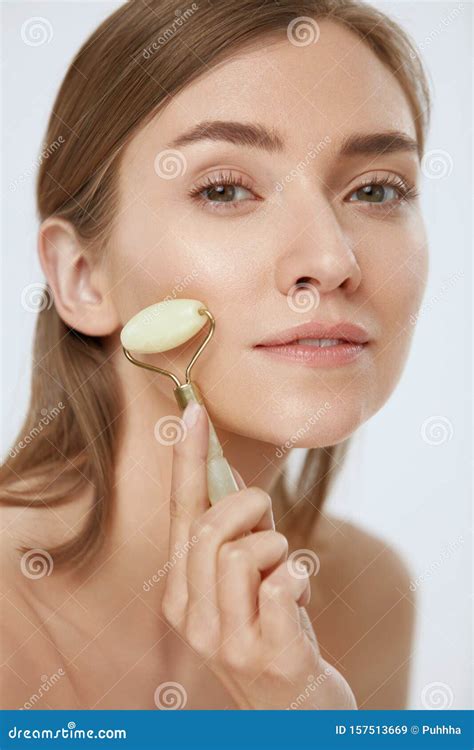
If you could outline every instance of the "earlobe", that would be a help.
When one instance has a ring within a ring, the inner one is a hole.
[[[74,228],[71,223],[56,217],[49,217],[40,227],[38,242],[38,250],[41,266],[53,293],[55,306],[60,316],[71,328],[88,335],[96,336],[111,335],[119,326],[119,320],[106,284],[105,275],[99,263],[94,263],[90,251],[86,252]]]

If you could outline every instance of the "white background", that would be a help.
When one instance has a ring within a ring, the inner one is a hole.
[[[423,181],[422,200],[430,242],[431,261],[429,283],[407,368],[394,395],[380,413],[360,430],[327,508],[376,533],[401,552],[415,578],[424,577],[418,592],[417,636],[414,648],[410,708],[423,708],[422,690],[433,683],[441,683],[446,708],[471,708],[470,680],[471,648],[471,433],[470,428],[471,354],[470,295],[472,160],[472,4],[456,2],[379,2],[372,3],[397,19],[420,47],[432,81],[434,113],[427,151],[442,151],[438,172]],[[72,2],[3,2],[4,44],[2,54],[3,91],[2,146],[2,260],[3,270],[2,325],[4,352],[2,371],[2,454],[6,453],[14,440],[26,407],[29,387],[31,342],[35,316],[21,305],[24,288],[43,279],[36,257],[36,221],[34,199],[35,167],[55,94],[73,54],[93,29],[121,3],[88,1]],[[26,45],[19,34],[23,23],[33,16],[47,17],[53,28],[52,40],[38,47]]]

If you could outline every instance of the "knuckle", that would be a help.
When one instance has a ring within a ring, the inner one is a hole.
[[[162,613],[165,619],[174,629],[178,630],[182,620],[184,607],[175,597],[165,594],[162,601]]]
[[[208,636],[204,633],[191,630],[186,632],[186,640],[191,648],[202,658],[206,660],[210,658],[212,654],[212,647]]]
[[[221,547],[219,551],[219,562],[225,565],[237,563],[245,563],[247,559],[247,556],[244,550],[238,543],[226,542]]]
[[[249,649],[242,648],[242,644],[237,644],[233,639],[223,645],[219,653],[221,661],[224,667],[234,672],[238,672],[243,675],[249,675],[252,667],[251,660],[249,657]]]
[[[283,534],[277,531],[272,531],[267,532],[272,535],[272,539],[274,540],[276,546],[277,546],[285,553],[285,557],[288,555],[289,545],[287,537]]]
[[[269,494],[260,488],[256,486],[250,486],[246,491],[248,495],[250,500],[254,503],[259,503],[262,509],[262,510],[266,510],[271,504],[271,498]]]
[[[262,516],[270,510],[272,512],[272,501],[269,494],[257,486],[251,486],[242,491],[242,500],[247,506],[247,507],[257,511]]]
[[[300,586],[300,588],[303,588],[310,583],[311,580],[309,571],[306,569],[301,570],[296,568],[291,560],[286,560],[286,568],[282,571],[288,579],[292,582],[295,587]]]
[[[212,537],[215,533],[215,529],[213,523],[208,519],[202,519],[198,518],[193,520],[191,524],[191,535],[197,537],[198,539],[203,538],[207,538]]]
[[[278,599],[282,597],[285,592],[284,587],[280,581],[276,581],[269,578],[263,581],[260,587],[260,595],[263,600],[272,599]]]
[[[214,653],[216,645],[216,636],[215,629],[207,623],[198,622],[193,616],[188,618],[185,630],[185,638],[190,647],[203,659],[210,659]]]

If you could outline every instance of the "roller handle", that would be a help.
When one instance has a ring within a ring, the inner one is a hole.
[[[223,454],[223,450],[203,401],[202,395],[196,383],[192,382],[188,382],[175,388],[174,393],[179,406],[183,410],[190,401],[194,401],[200,403],[207,415],[209,427],[209,437],[207,463],[208,495],[210,504],[213,505],[230,493],[238,491],[240,489],[235,479],[230,466]]]
[[[232,472],[231,468],[226,458],[224,457],[222,447],[219,441],[213,425],[208,415],[209,425],[209,445],[207,462],[208,495],[211,506],[230,493],[239,491],[239,487]]]

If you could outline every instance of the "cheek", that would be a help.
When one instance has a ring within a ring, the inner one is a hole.
[[[246,282],[244,268],[237,249],[222,248],[222,243],[206,241],[199,237],[199,227],[188,217],[184,227],[179,227],[179,216],[174,223],[168,214],[167,220],[162,222],[155,216],[151,219],[150,213],[140,205],[140,210],[122,218],[121,225],[111,243],[112,250],[108,255],[111,284],[111,290],[123,323],[140,309],[164,299],[191,298],[203,300],[214,314],[218,315],[230,298],[236,299],[235,289],[239,286],[239,281]]]
[[[111,290],[119,313],[122,325],[141,309],[164,299],[187,298],[202,300],[217,320],[214,336],[193,368],[191,375],[208,398],[211,406],[213,401],[219,404],[228,401],[228,384],[236,374],[240,378],[245,369],[239,364],[246,357],[240,342],[250,335],[242,313],[243,307],[255,302],[255,294],[250,300],[251,264],[251,250],[245,246],[246,258],[239,242],[223,246],[222,238],[210,238],[207,232],[204,238],[190,217],[180,227],[177,219],[170,230],[170,215],[163,224],[155,216],[152,223],[149,213],[141,205],[138,211],[124,213],[112,244],[114,254],[110,256]],[[183,379],[186,366],[210,329],[208,324],[188,342],[166,353],[148,356],[146,360],[158,367],[164,367]],[[165,391],[170,384],[165,381]]]
[[[416,313],[421,303],[426,284],[428,268],[428,256],[426,235],[422,224],[419,219],[401,230],[394,224],[393,232],[380,238],[378,246],[370,249],[362,264],[362,274],[367,300],[376,320],[379,321],[385,337],[391,330],[397,332],[411,322],[409,317]]]
[[[372,393],[375,410],[379,409],[391,394],[399,380],[408,355],[414,330],[414,324],[425,291],[428,269],[428,256],[425,229],[420,219],[412,224],[404,231],[394,231],[393,235],[381,247],[377,261],[369,264],[363,276],[366,287],[365,297],[373,318],[379,322],[380,334],[373,371]]]

